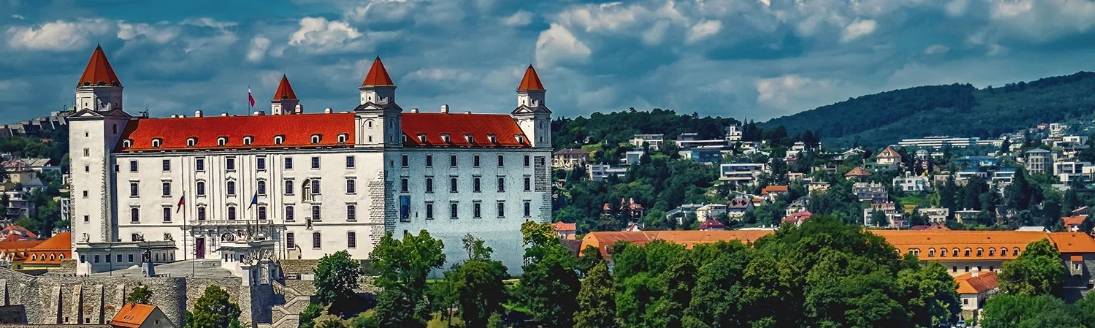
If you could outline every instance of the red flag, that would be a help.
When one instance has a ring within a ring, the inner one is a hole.
[[[181,196],[179,201],[177,204],[176,213],[178,213],[182,208],[185,204],[185,195],[184,195],[182,196]]]
[[[252,92],[251,88],[248,88],[248,100],[250,107],[254,108],[253,107],[255,106],[256,102],[252,94]]]

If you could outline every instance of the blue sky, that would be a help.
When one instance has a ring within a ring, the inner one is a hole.
[[[383,0],[379,1],[166,1],[104,0],[98,1],[0,0],[0,121],[6,122],[41,115],[71,104],[74,85],[96,43],[102,44],[126,88],[126,109],[132,112],[147,109],[154,115],[189,114],[198,108],[210,113],[246,113],[246,89],[250,84],[264,110],[282,73],[288,75],[306,111],[345,110],[357,104],[357,88],[372,57],[381,55],[398,86],[398,103],[430,112],[447,103],[456,111],[507,112],[515,106],[513,91],[526,64],[535,64],[548,90],[548,104],[559,117],[636,107],[641,109],[654,107],[759,120],[789,114],[864,94],[918,85],[969,82],[979,87],[1095,69],[1095,2],[1088,0],[831,0],[631,1],[627,2],[454,0],[450,1]]]

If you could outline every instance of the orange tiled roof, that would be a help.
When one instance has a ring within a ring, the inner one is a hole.
[[[622,232],[590,232],[583,238],[581,248],[596,247],[606,259],[610,255],[607,249],[614,244],[621,241],[642,245],[657,240],[662,240],[683,245],[690,248],[698,244],[704,244],[725,241],[737,240],[749,244],[774,232],[769,230],[736,230],[724,231],[714,230],[708,231],[691,230],[687,231],[644,231]]]
[[[519,85],[517,89],[518,92],[537,91],[544,91],[545,89],[539,78],[537,73],[531,64],[526,68],[523,78]]]
[[[50,265],[58,265],[65,259],[71,258],[72,248],[71,232],[62,232],[44,241],[27,251],[27,259],[23,262],[27,264]]]
[[[126,303],[110,321],[110,325],[115,327],[134,328],[140,327],[156,308],[156,306],[145,304]]]
[[[900,153],[899,153],[891,147],[887,146],[884,150],[881,151],[877,154],[876,158],[898,158],[900,157]]]
[[[285,99],[292,100],[296,100],[297,98],[294,91],[285,74],[283,76],[280,82],[273,97],[274,101]]]
[[[1091,253],[1095,252],[1095,240],[1088,234],[1080,232],[1054,232],[1049,233],[1049,237],[1053,243],[1057,246],[1059,252],[1063,254],[1078,253]]]
[[[121,86],[121,83],[111,66],[101,46],[97,46],[90,57],[86,67],[78,82],[78,86],[97,86],[101,85],[112,86]]]
[[[1062,225],[1067,226],[1077,226],[1082,225],[1088,215],[1075,215],[1073,216],[1061,217]]]
[[[860,167],[854,167],[854,168],[848,171],[845,175],[845,177],[865,177],[870,176],[870,173],[865,170],[864,168]]]
[[[985,271],[980,271],[975,277],[972,272],[970,273],[965,273],[954,278],[957,284],[957,292],[960,294],[980,294],[994,289],[998,287],[998,278],[995,272]]]
[[[764,187],[761,192],[762,195],[766,195],[772,193],[784,193],[789,191],[787,190],[789,190],[787,185],[770,185]]]
[[[381,57],[376,57],[369,70],[362,84],[364,86],[394,86],[394,84],[380,58]]]
[[[563,231],[569,231],[571,232],[576,231],[576,223],[555,222],[552,225],[556,232]]]

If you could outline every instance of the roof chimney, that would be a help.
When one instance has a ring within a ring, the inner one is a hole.
[[[221,114],[222,117],[226,117],[230,115],[226,112],[225,112]]]
[[[196,110],[194,114],[194,117],[203,117],[203,111],[201,110]]]
[[[419,113],[419,108],[415,107],[414,106],[411,110],[411,113]]]
[[[448,113],[449,111],[449,105],[447,104],[443,104],[440,108],[441,113]]]
[[[264,112],[262,111],[256,111],[252,114],[255,116],[260,116],[264,115]]]
[[[328,107],[324,109],[324,113],[328,113],[328,114],[333,112],[332,108]]]
[[[465,111],[464,114],[470,114],[473,112],[469,111]]]

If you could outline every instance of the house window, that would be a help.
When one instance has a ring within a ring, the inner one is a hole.
[[[284,180],[284,194],[287,195],[293,195],[294,191],[294,184],[292,179],[288,179]]]
[[[473,186],[472,191],[477,193],[481,191],[481,178],[478,176],[473,176]]]
[[[261,221],[266,221],[267,219],[267,207],[265,206],[258,206],[257,210],[258,212],[258,220]]]
[[[352,178],[347,178],[346,181],[346,193],[349,194],[355,194],[356,192],[356,180]]]
[[[479,167],[480,165],[480,156],[477,154],[473,156],[473,167]]]
[[[503,167],[504,165],[504,156],[502,155],[498,155],[497,158],[497,166],[499,167]]]
[[[455,202],[450,202],[450,219],[457,219],[458,217],[458,202],[453,201]]]
[[[317,179],[311,179],[310,182],[311,191],[309,192],[313,195],[317,195],[320,194],[320,181],[317,177]]]
[[[319,169],[320,167],[320,159],[318,156],[315,156],[311,157],[311,168],[314,169]]]
[[[355,166],[355,157],[351,155],[347,156],[346,157],[345,162],[346,168],[354,168]]]
[[[170,172],[171,170],[171,164],[170,160],[165,159],[163,160],[162,161],[162,170],[165,172]]]
[[[295,234],[291,232],[287,232],[286,235],[286,247],[289,248],[294,248],[296,247],[295,242]]]
[[[523,215],[526,219],[531,217],[531,201],[527,200],[523,200]]]
[[[139,223],[139,208],[137,207],[132,207],[130,211],[131,221],[131,223]]]
[[[481,202],[479,201],[474,201],[473,204],[473,218],[477,218],[475,219],[481,218]]]
[[[132,181],[129,183],[130,193],[130,197],[138,197],[139,195],[139,186],[138,182]]]
[[[450,193],[456,193],[458,192],[457,177],[450,177]]]
[[[523,178],[523,191],[527,191],[525,192],[531,191],[531,176],[525,175]]]
[[[401,167],[408,167],[409,165],[409,159],[407,155],[402,155],[401,158]]]
[[[265,180],[258,180],[256,184],[257,194],[260,195],[266,195],[267,193],[267,184]]]
[[[313,249],[320,249],[321,247],[321,234],[318,232],[313,232],[312,237],[312,245]]]
[[[266,158],[263,156],[260,156],[256,157],[256,169],[259,171],[265,171],[266,169]]]
[[[318,205],[312,205],[311,207],[312,221],[317,222],[322,221],[321,218],[321,207]]]
[[[347,221],[353,222],[356,221],[356,205],[352,204],[347,204],[346,209],[346,215]]]
[[[284,169],[289,170],[291,170],[293,167],[293,161],[291,157],[288,157],[284,158]]]
[[[432,201],[429,201],[425,202],[425,215],[427,220],[431,220],[434,219],[434,204]]]
[[[226,170],[230,171],[234,171],[236,169],[236,165],[235,157],[226,157],[225,162],[225,166]]]
[[[319,144],[321,139],[320,136],[321,135],[312,135],[311,138],[311,143],[314,144]]]
[[[274,139],[274,144],[277,145],[282,145],[284,142],[284,136],[275,136]]]
[[[453,168],[457,167],[458,162],[457,157],[454,153],[452,156],[451,154],[449,158],[450,166],[450,167],[454,167]]]
[[[292,205],[286,205],[284,209],[285,217],[285,221],[290,222],[291,222],[295,221],[294,208]]]
[[[400,189],[401,193],[409,193],[409,182],[407,177],[401,177],[400,182]]]
[[[204,172],[205,170],[204,162],[204,157],[199,157],[195,158],[195,171],[200,172]]]
[[[341,144],[343,144],[347,142],[347,138],[348,139],[346,134],[341,134],[337,136],[337,142]]]
[[[426,167],[432,167],[433,165],[433,159],[432,155],[428,154],[427,154],[425,158],[425,163]]]
[[[123,140],[123,148],[131,148],[132,144],[132,141],[127,139],[128,140]],[[85,156],[87,156],[86,154]]]
[[[504,218],[505,216],[505,202],[503,201],[498,201],[496,204],[496,213],[498,218]]]
[[[230,220],[236,220],[237,215],[236,207],[234,206],[228,206],[227,211],[227,219]]]
[[[233,196],[236,195],[236,185],[235,181],[227,181],[226,186],[226,191],[227,195]]]
[[[153,139],[152,142],[152,147],[155,148],[160,148],[162,143],[161,139]]]
[[[504,176],[501,176],[497,177],[497,191],[501,193],[501,192],[505,192],[505,178]]]
[[[347,234],[347,247],[350,248],[356,248],[356,232],[352,231],[348,231]]]
[[[529,167],[530,165],[531,160],[529,159],[532,158],[528,155],[524,155],[523,158],[523,166],[525,167]]]
[[[172,196],[171,195],[171,182],[169,181],[166,181],[162,182],[162,195],[166,197]]]
[[[197,218],[200,222],[206,220],[206,207],[200,205],[197,209]]]
[[[246,145],[251,145],[252,143],[253,137],[247,136],[243,138],[243,144]]]
[[[132,172],[138,172],[138,162],[135,160],[130,160],[129,165],[129,171]]]
[[[170,223],[171,221],[172,209],[169,207],[165,207],[161,210],[163,210],[163,222],[166,223]]]

